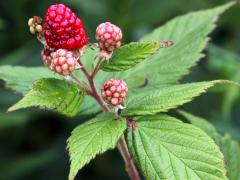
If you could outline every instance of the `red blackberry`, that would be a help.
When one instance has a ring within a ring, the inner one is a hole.
[[[43,25],[44,31],[44,35],[48,46],[52,48],[58,49],[62,48],[63,49],[71,50],[75,49],[79,49],[86,45],[88,38],[85,32],[81,19],[78,18],[74,12],[63,4],[55,4],[57,5],[52,5],[47,9]]]

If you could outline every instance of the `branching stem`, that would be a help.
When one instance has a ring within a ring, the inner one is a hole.
[[[122,136],[119,140],[117,144],[118,149],[120,152],[120,153],[122,156],[125,163],[126,170],[128,173],[131,180],[140,180],[140,177],[136,167],[134,163],[125,140],[124,136]],[[87,71],[79,59],[79,64],[82,66],[81,69],[88,81],[91,89],[91,93],[90,94],[98,103],[101,107],[101,109],[105,112],[110,112],[110,110],[106,104],[99,95],[96,89],[96,87],[93,80],[97,72],[98,72],[101,61],[101,59],[100,58],[98,62],[96,65],[92,74],[90,75]]]

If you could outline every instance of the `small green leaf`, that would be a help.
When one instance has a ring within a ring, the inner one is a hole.
[[[136,42],[128,44],[127,44],[114,51],[112,56],[108,63],[105,60],[101,67],[104,71],[123,71],[129,69],[147,58],[156,52],[161,46],[162,45],[161,42],[149,42],[135,43]]]
[[[65,115],[72,116],[76,115],[79,109],[79,107],[82,103],[84,97],[84,93],[80,91],[79,90],[78,88],[75,84],[66,82],[67,81],[52,78],[46,79],[45,78],[35,82],[32,86],[30,91],[18,102],[14,105],[15,106],[10,107],[8,111],[12,111],[24,108],[33,107],[37,106],[42,107],[53,110],[55,110],[60,113]]]
[[[159,112],[165,112],[176,107],[184,104],[191,101],[194,97],[198,96],[216,83],[222,81],[208,81],[210,82],[189,83],[187,84],[175,85],[163,88],[160,90],[156,90],[152,92],[148,92],[138,94],[129,98],[127,102],[125,111],[122,113],[125,115],[138,115],[155,114]]]
[[[147,180],[177,179],[180,180],[190,179],[197,180],[207,179],[216,180],[221,180],[226,179],[225,173],[223,156],[213,140],[198,128],[192,125],[183,123],[172,117],[164,115],[159,115],[157,116],[148,116],[142,117],[136,121],[137,129],[128,131],[127,140],[130,150],[135,160],[144,174]]]
[[[45,67],[32,67],[14,66],[0,66],[0,79],[6,81],[6,86],[18,92],[25,94],[30,90],[30,86],[33,82],[42,78],[57,78],[61,76],[56,75],[56,74]]]
[[[71,180],[73,180],[79,170],[85,165],[89,163],[91,159],[95,158],[97,154],[103,153],[109,149],[113,149],[115,147],[118,140],[121,136],[126,128],[126,122],[122,119],[114,119],[113,115],[106,113],[99,115],[95,118],[77,127],[73,130],[72,134],[68,140],[68,145],[67,145],[71,159],[71,164],[69,178]]]
[[[237,141],[233,140],[227,133],[223,136],[217,132],[217,131],[214,126],[204,119],[193,115],[184,111],[179,111],[181,115],[182,115],[192,124],[198,127],[207,133],[215,142],[220,148],[220,149],[224,156],[225,162],[226,160],[227,175],[230,180],[236,180],[240,179],[240,147]]]

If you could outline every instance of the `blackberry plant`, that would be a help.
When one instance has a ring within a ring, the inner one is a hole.
[[[95,117],[76,127],[67,141],[67,147],[71,160],[69,180],[73,180],[80,169],[90,162],[97,155],[117,147],[124,160],[127,172],[132,180],[139,180],[141,175],[150,180],[165,179],[205,179],[209,180],[230,179],[240,179],[239,171],[240,163],[233,160],[228,154],[227,143],[233,144],[238,149],[238,145],[229,137],[223,137],[217,134],[216,130],[204,120],[182,111],[175,111],[193,124],[185,123],[167,112],[191,101],[214,85],[222,83],[234,83],[224,80],[218,80],[180,84],[179,80],[185,75],[189,73],[189,69],[194,66],[203,55],[202,52],[209,40],[208,35],[215,27],[215,23],[219,15],[232,6],[235,3],[229,3],[212,9],[194,12],[175,18],[142,38],[137,42],[133,42],[126,44],[121,43],[124,34],[119,27],[109,22],[101,23],[96,29],[96,43],[88,43],[88,37],[81,19],[64,4],[57,4],[49,7],[44,18],[35,16],[28,21],[31,34],[35,34],[43,45],[42,56],[45,67],[0,66],[0,78],[5,80],[8,87],[24,95],[20,101],[8,109],[9,112],[28,107],[38,107],[52,110],[70,117],[91,114]],[[239,159],[239,151],[232,155]],[[163,37],[166,41],[160,41]]]

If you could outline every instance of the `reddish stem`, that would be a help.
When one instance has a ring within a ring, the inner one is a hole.
[[[102,59],[99,59],[95,67],[93,73],[92,71],[91,77],[94,78],[99,69]]]
[[[133,161],[131,154],[129,152],[128,147],[125,140],[124,136],[122,136],[119,140],[117,146],[124,160],[126,168],[126,170],[128,173],[131,179],[132,180],[140,180],[140,177]]]
[[[140,177],[137,170],[135,166],[131,155],[128,149],[124,136],[122,136],[119,140],[117,144],[117,146],[124,160],[126,168],[126,170],[128,173],[131,179],[132,180],[140,180]],[[81,69],[85,75],[89,83],[90,87],[92,91],[90,95],[96,100],[101,107],[103,111],[108,112],[110,112],[110,110],[106,104],[104,102],[100,96],[99,96],[94,83],[93,78],[97,72],[98,71],[101,60],[100,59],[96,66],[98,66],[99,67],[95,67],[94,71],[91,76],[89,74],[79,59],[79,63],[82,67]]]
[[[85,75],[89,83],[90,87],[92,91],[90,95],[98,102],[102,109],[102,110],[106,112],[109,111],[108,107],[106,105],[102,100],[100,96],[98,94],[93,80],[92,76],[89,75],[89,74],[79,59],[79,63],[82,67],[81,68],[82,71]]]

